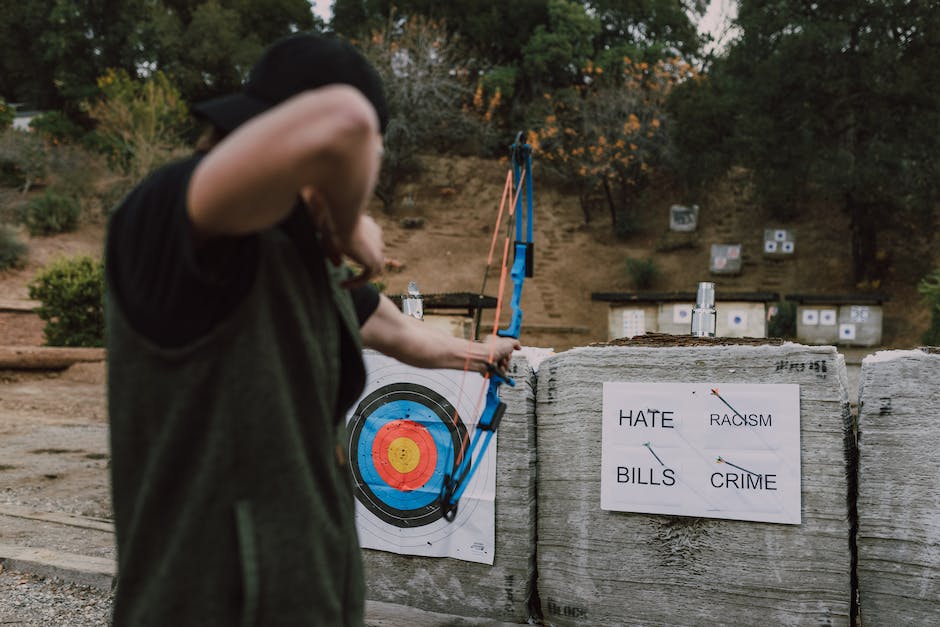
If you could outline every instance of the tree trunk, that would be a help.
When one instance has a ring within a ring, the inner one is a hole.
[[[617,210],[616,205],[610,186],[608,179],[605,177],[603,180],[603,185],[607,200],[611,216],[612,225],[616,231],[616,229],[618,222]]]

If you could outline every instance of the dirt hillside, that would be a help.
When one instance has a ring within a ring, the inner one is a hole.
[[[698,200],[701,210],[694,246],[670,252],[657,252],[657,244],[668,231],[668,207],[681,199],[663,185],[651,197],[637,232],[625,240],[614,237],[608,214],[596,211],[587,225],[576,196],[566,194],[540,181],[536,156],[535,177],[535,276],[526,281],[522,304],[525,313],[522,338],[524,344],[562,350],[607,339],[607,303],[591,301],[591,292],[634,291],[625,264],[627,258],[652,259],[661,272],[654,291],[693,291],[699,280],[714,280],[720,301],[721,291],[772,291],[781,293],[857,293],[850,279],[848,225],[840,213],[821,209],[807,212],[799,220],[784,224],[769,219],[752,204],[744,177],[732,177]],[[474,158],[427,159],[423,175],[399,188],[397,207],[390,215],[376,201],[371,211],[384,229],[388,257],[401,265],[382,278],[390,295],[404,292],[409,281],[416,281],[422,293],[479,292],[507,166],[499,161]],[[26,285],[37,270],[56,257],[80,254],[100,255],[104,232],[103,219],[88,216],[79,231],[54,237],[28,238],[29,258],[25,268],[0,273],[0,344],[41,344],[41,324],[33,316],[4,312],[3,303],[28,298]],[[916,281],[936,266],[937,259],[919,258],[908,261],[903,269],[891,268],[879,290],[891,296],[885,305],[884,346],[901,348],[916,346],[930,316],[915,290]],[[712,243],[741,243],[744,247],[744,269],[739,277],[713,276],[708,273],[709,250]],[[784,262],[767,262],[761,255],[764,228],[788,228],[797,232],[796,256]],[[495,296],[499,270],[492,270],[485,293]]]

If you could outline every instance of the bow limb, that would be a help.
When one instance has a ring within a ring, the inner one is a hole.
[[[515,186],[510,186],[508,175],[500,208],[500,220],[507,192],[516,187],[516,194],[510,204],[510,215],[515,214],[516,239],[511,274],[513,289],[510,305],[512,314],[509,326],[506,330],[499,330],[499,324],[505,285],[510,234],[508,232],[505,242],[494,326],[494,335],[516,338],[520,335],[523,315],[521,299],[525,278],[532,275],[533,247],[532,239],[533,203],[531,147],[524,140],[524,133],[519,133],[512,147],[512,180]],[[440,499],[442,515],[447,522],[455,520],[460,499],[479,465],[473,462],[482,460],[505,412],[507,406],[500,400],[499,389],[502,384],[515,385],[514,380],[493,366],[493,354],[491,350],[484,407],[469,444],[462,452],[455,474],[445,476]],[[494,234],[487,266],[487,271],[491,262],[496,239]],[[524,187],[527,209],[526,216],[522,210],[522,191]],[[524,221],[526,225],[525,235],[523,231]]]

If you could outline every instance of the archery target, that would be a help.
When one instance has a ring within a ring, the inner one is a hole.
[[[347,417],[347,457],[356,495],[356,521],[362,547],[413,555],[444,556],[492,564],[495,539],[495,459],[496,435],[483,458],[476,454],[469,462],[476,470],[461,498],[454,522],[444,521],[440,498],[446,477],[453,475],[472,437],[482,406],[484,379],[475,373],[414,368],[382,355],[366,352],[367,382],[364,392]]]
[[[432,389],[419,384],[400,382],[384,386],[374,391],[360,402],[348,427],[350,461],[358,499],[368,510],[387,523],[400,527],[422,526],[441,517],[441,511],[438,499],[443,489],[443,481],[446,474],[452,475],[455,469],[454,460],[465,446],[467,430],[453,405]]]
[[[819,324],[825,326],[835,326],[837,322],[837,311],[834,309],[822,309],[819,313]]]

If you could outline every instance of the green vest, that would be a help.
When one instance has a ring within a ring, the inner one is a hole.
[[[108,380],[113,501],[118,551],[118,583],[114,611],[115,625],[201,626],[354,625],[363,624],[364,584],[354,517],[353,493],[349,473],[336,451],[346,429],[340,398],[342,359],[355,360],[354,369],[364,376],[356,317],[347,291],[338,286],[338,272],[314,249],[313,269],[309,272],[296,246],[277,228],[260,234],[260,259],[249,295],[220,325],[188,347],[160,348],[133,330],[113,297],[107,299]]]

